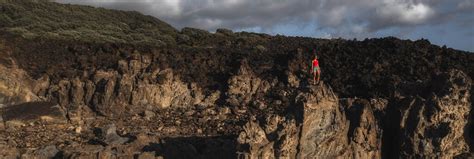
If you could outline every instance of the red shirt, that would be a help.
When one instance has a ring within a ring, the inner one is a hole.
[[[312,66],[315,67],[319,67],[319,63],[317,59],[316,59],[312,61]]]

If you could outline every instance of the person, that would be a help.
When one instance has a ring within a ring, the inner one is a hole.
[[[319,83],[320,77],[320,70],[319,63],[317,55],[315,55],[313,60],[312,61],[311,73],[313,74],[313,84]]]

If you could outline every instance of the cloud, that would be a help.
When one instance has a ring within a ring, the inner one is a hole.
[[[380,18],[387,19],[391,19],[395,21],[395,23],[408,24],[415,24],[422,23],[432,16],[434,12],[433,9],[425,4],[421,3],[416,4],[412,3],[400,3],[396,1],[386,1],[385,4],[380,7],[376,9],[377,13],[380,17]]]
[[[436,0],[427,1],[417,0],[357,0],[353,1],[345,0],[139,0],[134,2],[119,0],[103,0],[99,1],[85,0],[78,1],[66,0],[59,0],[59,2],[66,3],[84,4],[116,9],[131,10],[135,10],[161,18],[179,28],[186,26],[199,27],[210,30],[220,27],[226,27],[234,29],[238,29],[252,27],[261,27],[266,28],[279,24],[291,22],[314,21],[318,23],[320,27],[334,27],[338,28],[341,25],[353,25],[360,27],[364,25],[369,28],[365,30],[374,30],[383,29],[394,25],[399,26],[423,24],[430,20],[439,9],[432,6]],[[465,0],[459,3],[459,7],[472,6],[472,0]]]
[[[126,10],[134,10],[157,17],[169,23],[179,29],[186,26],[195,27],[212,31],[218,28],[228,28],[236,30],[256,30],[269,33],[274,33],[278,26],[290,24],[307,29],[303,26],[314,26],[314,32],[322,32],[317,35],[329,35],[333,37],[359,38],[372,37],[390,31],[398,31],[415,30],[420,27],[432,25],[440,25],[448,23],[462,25],[466,28],[473,28],[474,0],[137,0],[133,1],[121,0],[57,0],[61,3],[83,4],[107,8]],[[400,36],[405,33],[393,33]]]

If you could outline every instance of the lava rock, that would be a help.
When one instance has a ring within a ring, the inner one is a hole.
[[[49,146],[47,146],[39,150],[35,151],[34,155],[36,156],[40,156],[40,158],[54,158],[59,152],[59,150],[55,147],[57,146],[51,145]]]
[[[22,125],[27,124],[31,122],[40,121],[44,123],[51,124],[63,124],[67,123],[67,118],[65,117],[65,113],[59,105],[54,103],[48,102],[31,102],[10,106],[3,109],[3,115],[5,122],[7,126]]]
[[[16,148],[0,143],[0,158],[11,159],[19,158],[20,156],[20,151]]]
[[[159,158],[155,156],[155,153],[151,152],[144,152],[140,154],[139,154],[137,158],[140,159],[154,159]]]
[[[142,114],[143,118],[147,119],[145,120],[149,120],[157,115],[155,114],[157,113],[152,112],[154,111],[145,110]]]
[[[0,113],[0,130],[4,130],[5,128],[5,124],[2,116]]]
[[[110,124],[100,128],[96,134],[102,142],[106,143],[108,145],[118,145],[126,143],[129,139],[125,137],[122,137],[117,134],[117,132],[115,124]]]
[[[469,101],[471,97],[470,91],[472,84],[472,80],[464,72],[457,70],[453,70],[448,72],[440,74],[434,78],[434,82],[430,82],[431,96],[426,99],[419,96],[406,98],[402,101],[403,106],[401,110],[401,131],[399,140],[401,149],[400,154],[401,158],[407,158],[421,156],[431,158],[441,157],[442,158],[452,158],[458,155],[469,152],[468,133],[465,131],[468,126],[469,114],[472,110],[472,103]],[[421,132],[422,136],[419,135]]]

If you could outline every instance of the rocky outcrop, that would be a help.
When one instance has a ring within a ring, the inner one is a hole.
[[[409,97],[403,100],[401,119],[400,126],[400,137],[401,145],[400,156],[404,158],[407,157],[434,157],[451,158],[464,153],[469,153],[469,140],[468,130],[469,113],[471,110],[470,92],[472,81],[467,75],[457,69],[449,72],[438,75],[430,84],[430,93],[428,97],[424,98],[419,96],[413,97]]]
[[[261,94],[265,94],[271,87],[268,81],[263,80],[256,76],[252,70],[254,70],[249,66],[248,61],[244,59],[241,62],[240,67],[235,75],[232,76],[228,81],[227,99],[225,100],[232,106],[240,106],[249,104],[253,100],[258,98],[255,97],[257,93]]]
[[[260,120],[254,119],[246,124],[238,139],[241,156],[245,158],[312,158],[316,156],[326,158],[342,157],[347,158],[381,158],[383,154],[388,153],[402,157],[445,157],[449,158],[468,155],[470,139],[466,131],[469,127],[468,123],[471,106],[470,97],[471,79],[460,71],[455,70],[439,75],[423,88],[433,92],[427,100],[419,96],[405,98],[397,105],[401,116],[399,123],[399,128],[391,138],[385,140],[386,144],[393,144],[400,149],[394,148],[387,150],[382,148],[383,137],[384,131],[392,131],[388,129],[384,130],[384,124],[389,124],[384,120],[392,120],[396,122],[397,118],[389,118],[386,113],[394,113],[387,110],[389,106],[389,101],[382,99],[373,99],[369,100],[353,98],[340,99],[326,86],[311,87],[308,92],[300,92],[295,101],[294,107],[295,111],[284,116],[271,116]],[[381,151],[395,151],[395,153]]]
[[[298,158],[310,158],[313,156],[319,156],[325,158],[327,157],[332,158],[342,155],[346,149],[348,143],[347,138],[348,124],[344,115],[339,106],[338,99],[332,90],[326,86],[320,85],[319,88],[313,89],[309,92],[300,94],[297,98],[297,103],[301,104],[303,110],[300,136],[299,143],[299,149]]]
[[[124,14],[115,17],[127,22],[108,23],[108,28],[86,27],[91,33],[107,33],[107,37],[116,39],[107,42],[97,41],[81,36],[83,41],[69,37],[69,33],[75,33],[82,18],[70,25],[58,27],[55,23],[37,22],[43,26],[33,30],[38,38],[31,39],[0,29],[0,158],[221,158],[466,158],[473,155],[473,98],[474,54],[432,45],[426,40],[400,40],[393,37],[363,40],[323,39],[277,36],[220,29],[213,33],[199,29],[187,28],[177,31],[158,20],[135,13],[121,12],[108,12],[98,18],[105,15]],[[60,13],[76,15],[74,9],[84,9],[84,15],[102,13],[107,11],[75,6],[67,9],[54,3],[44,2],[0,2],[0,17],[5,14],[10,25],[2,26],[16,30],[25,24],[17,14],[33,17],[26,21],[37,20],[32,13],[17,8],[34,8],[35,12],[49,6],[48,13]],[[321,84],[313,84],[308,64],[315,50],[320,58]],[[67,34],[63,35],[45,28],[55,28],[62,32],[65,26]],[[113,31],[109,28],[120,28]]]
[[[163,149],[154,148],[155,156],[141,150],[146,144],[133,145],[135,140],[124,136],[127,133],[117,134],[119,130],[112,126],[101,129],[99,135],[91,132],[91,123],[99,124],[104,120],[125,117],[124,123],[151,121],[155,119],[164,119],[170,121],[159,121],[162,125],[153,126],[153,130],[170,134],[178,134],[184,130],[177,128],[189,126],[199,134],[218,131],[236,133],[235,141],[227,140],[223,143],[231,143],[238,146],[224,148],[225,152],[221,156],[245,158],[311,158],[315,157],[330,158],[380,158],[384,155],[406,157],[461,157],[469,155],[471,142],[468,133],[471,108],[471,91],[472,83],[470,77],[461,71],[455,70],[434,76],[434,80],[400,85],[391,98],[339,98],[328,84],[308,85],[307,75],[297,69],[304,66],[297,64],[302,55],[297,55],[288,64],[289,70],[280,73],[280,77],[263,77],[258,74],[263,70],[252,68],[247,58],[241,60],[235,72],[228,77],[226,89],[214,90],[202,88],[200,84],[184,82],[181,74],[172,69],[160,69],[153,64],[150,55],[132,54],[124,60],[119,60],[116,64],[116,69],[101,69],[83,72],[81,76],[52,80],[47,74],[35,80],[23,73],[7,72],[2,80],[9,87],[4,87],[6,92],[14,92],[7,95],[3,94],[2,119],[0,130],[28,129],[28,125],[54,123],[71,124],[67,131],[77,134],[94,134],[85,145],[76,142],[72,145],[57,147],[45,147],[29,151],[19,151],[15,148],[6,146],[4,156],[43,156],[84,157],[88,156],[119,157],[129,156],[154,157],[166,156],[187,158],[192,154],[209,158],[209,154],[197,151],[196,145],[181,141],[171,144],[161,143]],[[217,127],[202,129],[202,125],[210,122]],[[210,153],[218,150],[215,145],[205,151]],[[180,115],[198,119],[179,119]],[[165,109],[175,113],[162,113]],[[239,126],[236,121],[246,123]],[[223,127],[235,128],[227,131]],[[183,151],[174,151],[177,147]],[[190,139],[191,143],[199,141]],[[117,154],[116,149],[123,151]]]
[[[47,102],[30,102],[17,105],[9,106],[3,109],[2,114],[5,121],[5,125],[8,127],[13,127],[20,126],[40,121],[44,123],[55,124],[66,124],[67,120],[64,112],[60,106],[56,104]]]
[[[373,99],[369,101],[365,99],[356,99],[351,98],[347,99],[342,99],[341,104],[345,110],[345,114],[350,123],[348,130],[347,138],[350,144],[347,152],[345,155],[352,158],[382,158],[382,135],[383,131],[381,123],[382,115],[377,114],[384,109],[388,101],[381,99]]]
[[[0,65],[0,108],[9,105],[24,103],[25,102],[36,101],[40,100],[40,99],[33,90],[32,88],[37,87],[36,85],[40,85],[43,83],[33,84],[35,83],[28,75],[24,70],[16,68],[14,65],[13,68],[9,68],[1,64]]]
[[[469,76],[458,70],[454,70],[449,72],[438,74],[432,81],[410,85],[419,89],[401,92],[393,99],[388,100],[381,98],[368,99],[352,98],[339,98],[330,87],[322,82],[316,86],[305,85],[299,77],[291,72],[286,74],[295,80],[288,80],[290,91],[277,96],[281,98],[293,97],[285,111],[251,116],[235,139],[236,149],[226,149],[224,156],[243,158],[311,158],[315,157],[332,158],[338,157],[349,158],[381,158],[384,153],[402,157],[456,157],[468,156],[470,151],[470,139],[467,133],[469,117],[471,109],[471,93],[472,82]],[[221,96],[218,92],[205,96],[200,88],[194,84],[186,84],[174,75],[172,70],[161,70],[149,71],[150,64],[139,65],[131,60],[126,64],[119,62],[120,67],[119,71],[96,71],[90,80],[77,77],[71,80],[62,80],[55,84],[49,84],[48,76],[39,79],[33,90],[60,104],[54,104],[46,102],[28,102],[13,106],[2,108],[2,117],[6,126],[2,128],[17,127],[24,129],[27,124],[36,122],[65,124],[69,122],[80,124],[72,130],[79,134],[90,129],[84,122],[85,116],[95,116],[91,110],[108,115],[117,116],[132,105],[141,110],[138,114],[148,121],[155,118],[157,109],[189,109],[192,104],[198,108],[213,107]],[[53,156],[60,155],[72,157],[99,156],[128,156],[131,152],[142,157],[155,157],[166,156],[187,158],[191,154],[209,156],[197,151],[195,145],[178,142],[171,144],[160,143],[165,149],[153,149],[157,155],[141,152],[140,146],[145,147],[145,143],[133,146],[135,140],[118,135],[115,125],[107,125],[95,132],[96,137],[90,141],[99,145],[72,145],[58,148],[46,147],[21,154],[17,149],[5,147],[4,156]],[[257,100],[266,105],[276,102],[262,102],[266,94],[272,94],[277,86],[258,78],[244,59],[236,74],[230,77],[225,102],[233,107],[240,107],[233,114],[246,114]],[[390,121],[396,129],[392,140],[384,140],[384,134],[393,129],[386,129]],[[220,113],[217,117],[225,120],[229,111]],[[116,154],[116,147],[128,152]],[[384,149],[384,144],[393,144],[391,149]],[[35,107],[35,111],[30,112],[25,110],[33,110],[28,107]],[[217,147],[205,150],[213,152]],[[185,114],[193,114],[197,112],[189,111]],[[40,95],[37,100],[45,100]],[[141,66],[128,67],[129,64]],[[175,147],[183,150],[176,152]],[[265,110],[266,106],[256,110]]]
[[[219,92],[212,92],[209,96],[205,96],[200,88],[195,83],[188,84],[181,81],[179,77],[170,69],[161,70],[153,67],[150,63],[149,56],[143,56],[135,54],[130,57],[128,61],[122,60],[117,63],[118,66],[117,71],[111,71],[99,70],[95,71],[89,75],[85,73],[85,77],[77,77],[70,79],[64,79],[55,84],[53,84],[48,88],[48,92],[44,94],[48,100],[57,102],[63,107],[67,109],[71,118],[80,118],[82,110],[90,108],[102,115],[109,116],[120,116],[131,104],[135,107],[147,107],[151,106],[156,109],[187,107],[198,105],[213,105],[219,96]],[[90,115],[90,113],[86,114],[81,115]]]
[[[331,89],[323,84],[320,85],[312,87],[306,92],[300,92],[296,98],[294,107],[290,108],[295,110],[285,116],[272,115],[260,121],[256,120],[249,121],[244,127],[244,131],[240,133],[238,140],[240,147],[239,156],[246,158],[312,158],[316,156],[323,158],[347,157],[358,158],[381,158],[381,132],[376,123],[374,117],[370,104],[364,105],[357,105],[347,104],[353,107],[362,107],[360,108],[347,108],[345,104],[340,104],[338,98]],[[356,119],[346,120],[346,114],[354,116]],[[354,112],[344,112],[350,109],[360,109],[358,113]]]

